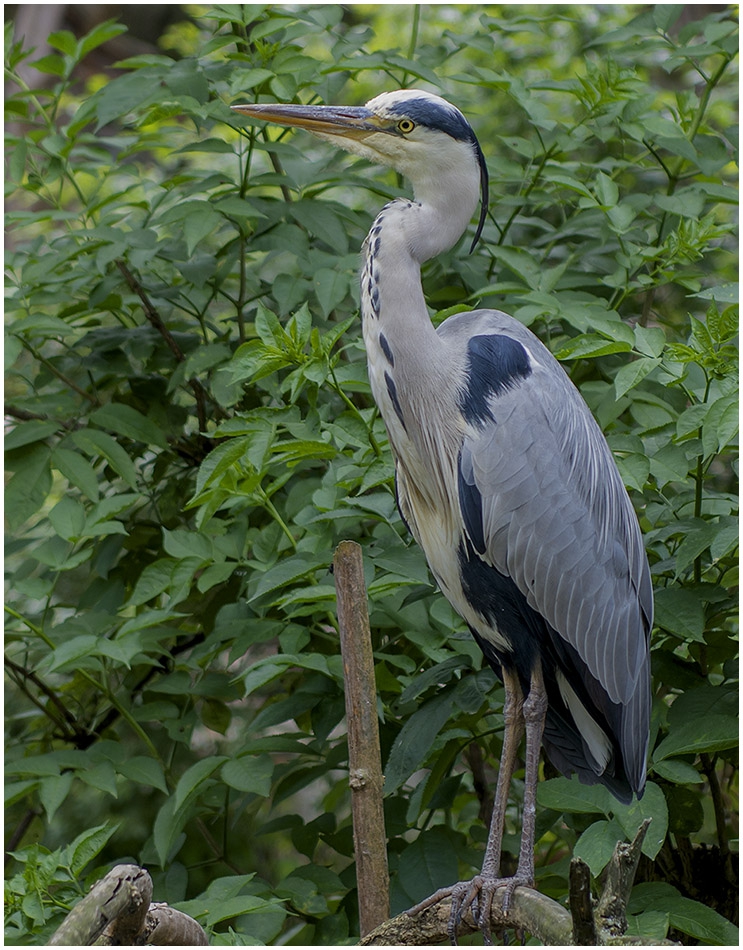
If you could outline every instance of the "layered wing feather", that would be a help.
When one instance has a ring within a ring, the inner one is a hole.
[[[471,424],[462,444],[459,462],[459,493],[465,531],[480,557],[514,582],[528,603],[575,652],[612,703],[622,707],[618,736],[636,787],[644,781],[644,759],[650,701],[648,641],[653,609],[650,576],[638,523],[610,450],[588,408],[560,366],[545,347],[517,321],[495,311],[478,311],[444,323],[442,337],[466,339],[469,356],[468,388],[461,395],[462,412]],[[521,350],[529,367],[519,358],[515,348]]]

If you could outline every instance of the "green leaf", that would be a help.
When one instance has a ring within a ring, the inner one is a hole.
[[[341,270],[326,268],[320,268],[314,275],[313,281],[316,296],[326,319],[332,312],[344,299],[349,292],[349,274]]]
[[[85,831],[76,837],[66,849],[71,855],[69,866],[72,872],[76,877],[81,875],[85,868],[102,850],[119,828],[119,824],[112,824],[108,822]]]
[[[168,788],[161,763],[155,759],[148,756],[139,755],[124,760],[117,767],[117,771],[127,778],[139,784],[155,788],[167,794]]]
[[[734,748],[739,744],[739,726],[737,717],[717,714],[709,714],[701,718],[687,722],[683,731],[677,729],[661,742],[654,752],[653,757],[656,761],[690,753],[713,752]]]
[[[702,447],[706,458],[725,449],[738,431],[739,425],[739,401],[737,392],[717,399],[710,407],[703,422],[702,439]]]
[[[452,709],[452,698],[450,693],[443,692],[426,703],[408,718],[393,743],[384,771],[385,778],[384,787],[385,796],[390,795],[406,781],[424,762],[438,734],[448,719]]]
[[[657,589],[654,596],[655,608],[655,624],[685,641],[695,641],[704,643],[704,628],[705,624],[704,605],[700,591],[676,587]]]
[[[295,666],[304,669],[311,669],[332,676],[328,659],[320,655],[287,655],[270,656],[258,661],[248,668],[245,673],[240,676],[244,689],[244,695],[247,696],[286,671],[288,667]]]
[[[616,183],[602,172],[598,172],[595,181],[595,193],[600,205],[605,208],[610,208],[617,204],[619,197],[619,189]]]
[[[205,535],[195,531],[177,530],[170,531],[163,527],[163,546],[166,552],[176,558],[197,558],[201,560],[211,560],[213,556],[213,546]]]
[[[683,538],[676,552],[676,576],[680,577],[685,570],[695,559],[703,554],[717,538],[718,532],[718,524],[704,522],[700,519],[695,519]]]
[[[441,826],[436,826],[420,833],[414,842],[403,850],[399,858],[399,876],[400,882],[411,902],[416,903],[443,886],[456,882],[458,878],[458,857],[454,846],[455,838],[449,830]]]
[[[54,48],[70,56],[74,56],[77,52],[77,41],[73,33],[67,30],[63,30],[50,33],[47,39],[48,44]]]
[[[84,507],[76,500],[69,496],[65,496],[49,511],[49,519],[52,526],[59,536],[67,540],[75,540],[81,536],[84,530],[86,522],[86,515]]]
[[[149,419],[137,410],[127,405],[120,403],[110,403],[101,407],[91,414],[90,420],[102,428],[108,429],[118,435],[162,448],[167,448],[168,444],[162,430]]]
[[[96,48],[127,31],[126,26],[112,19],[98,24],[89,31],[81,40],[79,46],[79,55],[81,59],[88,55],[92,50]]]
[[[661,488],[671,482],[684,482],[688,474],[689,464],[684,446],[672,444],[667,444],[650,456],[650,472],[657,481]]]
[[[220,700],[212,697],[207,697],[200,704],[199,712],[201,721],[207,728],[224,736],[226,734],[232,719],[232,715],[229,706]]]
[[[633,889],[628,909],[632,914],[653,910],[661,911],[668,914],[671,926],[697,939],[716,946],[739,946],[739,931],[734,925],[712,909],[700,903],[681,896],[675,888],[664,882],[636,884]]]
[[[710,287],[691,296],[714,301],[717,303],[737,304],[740,299],[740,287],[739,282],[730,282]],[[730,337],[718,337],[718,339],[724,339]]]
[[[56,432],[59,427],[55,422],[33,420],[17,425],[5,435],[4,446],[6,453],[25,445],[44,440],[50,435]]]
[[[153,842],[162,868],[165,868],[169,858],[173,859],[184,842],[185,836],[179,834],[188,817],[187,810],[176,811],[174,807],[174,799],[172,795],[160,809],[155,820],[153,830]]]
[[[137,486],[137,474],[133,463],[126,451],[109,435],[94,429],[87,427],[73,433],[71,437],[77,447],[87,454],[104,458],[123,480],[132,488],[136,490]]]
[[[710,553],[713,560],[717,561],[729,553],[735,550],[738,545],[739,539],[739,525],[734,517],[729,524],[724,525],[721,518],[719,530],[715,538],[710,545]]]
[[[47,673],[73,668],[82,665],[81,661],[98,656],[97,646],[98,638],[91,634],[83,634],[70,638],[57,647],[41,661],[39,669]],[[97,661],[92,658],[92,665],[97,665]]]
[[[231,787],[240,791],[253,793],[262,797],[269,797],[274,768],[272,759],[267,755],[250,755],[246,754],[231,760],[222,766],[221,775],[224,782]]]
[[[610,861],[617,843],[626,840],[623,830],[617,822],[613,821],[602,820],[593,823],[581,835],[575,845],[573,853],[575,857],[581,858],[588,866],[593,876],[597,877]]]
[[[665,761],[653,762],[653,771],[662,778],[675,784],[698,784],[704,781],[704,777],[699,774],[691,765],[680,759],[666,759]]]
[[[666,341],[666,335],[664,331],[661,327],[652,327],[648,328],[639,324],[634,328],[635,346],[638,351],[645,356],[654,357],[658,357],[662,356]]]
[[[51,458],[52,466],[58,470],[68,481],[70,485],[77,488],[92,501],[97,502],[100,496],[97,476],[93,467],[80,453],[64,448],[58,447],[53,450]]]
[[[567,343],[562,345],[554,355],[559,360],[583,358],[594,358],[622,352],[627,352],[631,350],[631,346],[623,341],[611,341],[597,334],[583,334],[574,338]]]
[[[309,200],[303,199],[291,203],[288,207],[289,212],[300,225],[304,227],[330,247],[336,255],[346,255],[349,249],[348,236],[345,221],[336,210],[337,206],[328,201]]]
[[[304,555],[294,555],[282,560],[263,574],[258,582],[256,587],[249,599],[250,602],[281,587],[287,586],[291,583],[312,573],[320,566],[329,566],[329,563],[325,557],[310,558]]]
[[[31,65],[36,71],[49,75],[56,76],[62,78],[66,73],[66,64],[64,58],[55,54],[51,54],[35,59]]]
[[[643,492],[650,473],[650,461],[646,455],[638,453],[628,453],[625,455],[614,456],[623,481],[627,487],[633,488],[639,492]]]
[[[212,903],[210,907],[206,921],[207,927],[212,927],[224,920],[256,913],[265,913],[266,907],[270,908],[280,906],[280,901],[268,901],[263,898],[251,895],[241,895],[230,899]]]
[[[159,559],[151,564],[147,565],[140,576],[129,600],[129,605],[138,606],[145,603],[164,592],[171,585],[174,562],[169,559]]]
[[[650,818],[651,822],[642,845],[642,853],[652,860],[656,857],[666,838],[669,818],[666,800],[660,787],[648,781],[642,798],[627,805],[617,802],[612,802],[612,811],[615,819],[623,829],[629,841],[633,840],[641,824],[646,818]]]
[[[179,780],[175,789],[173,810],[175,814],[181,811],[198,793],[211,776],[226,760],[226,756],[210,756],[197,762],[186,770]]]
[[[48,822],[52,821],[57,811],[66,799],[71,789],[73,781],[73,775],[70,771],[60,774],[46,777],[40,781],[38,792],[40,801],[46,813]]]
[[[572,779],[561,777],[539,783],[537,790],[537,800],[541,807],[561,812],[578,813],[602,813],[608,816],[612,811],[615,800],[604,786],[585,786],[580,783],[575,775]]]
[[[52,487],[52,476],[50,464],[50,453],[46,446],[40,445],[26,450],[17,464],[15,473],[6,484],[4,500],[5,504],[5,516],[11,530],[17,529],[42,507]]]
[[[669,914],[662,911],[648,911],[638,915],[628,915],[626,936],[641,937],[659,947],[666,938],[669,925]]]
[[[223,224],[225,219],[212,207],[209,201],[200,199],[190,199],[180,202],[166,212],[161,219],[163,223],[177,224],[179,232],[185,239],[188,257],[193,255],[195,248],[200,242]]]
[[[615,377],[614,383],[616,398],[619,399],[643,380],[661,364],[661,360],[656,357],[646,357],[635,360],[620,368]]]

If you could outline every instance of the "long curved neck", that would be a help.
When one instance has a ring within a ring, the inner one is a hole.
[[[435,335],[427,310],[421,284],[420,268],[423,263],[452,247],[467,227],[477,205],[478,197],[477,180],[456,178],[447,189],[447,181],[437,185],[426,180],[416,181],[415,200],[397,199],[383,208],[375,220],[364,244],[364,263],[361,282],[361,303],[366,337],[375,323],[388,340],[395,339],[405,349],[421,335],[432,346]]]
[[[414,445],[420,465],[432,456],[424,444],[430,439],[441,442],[454,437],[451,420],[438,417],[438,407],[456,398],[457,358],[437,334],[430,319],[422,290],[420,268],[422,262],[450,247],[459,237],[470,220],[472,205],[465,211],[458,206],[447,216],[442,208],[406,199],[397,199],[384,208],[377,217],[364,244],[365,260],[361,278],[361,304],[364,336],[372,393],[386,423],[395,455],[413,465],[411,451]],[[426,419],[417,417],[425,408]],[[451,399],[443,398],[451,390]]]

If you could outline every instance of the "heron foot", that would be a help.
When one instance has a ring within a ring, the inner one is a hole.
[[[448,935],[452,946],[457,946],[457,932],[465,914],[470,910],[475,923],[482,933],[485,945],[492,945],[491,914],[492,905],[495,894],[500,888],[505,888],[502,906],[503,913],[507,916],[515,889],[520,886],[534,887],[534,882],[531,876],[518,873],[512,877],[502,878],[477,875],[470,880],[442,888],[405,912],[411,917],[447,898],[451,898],[451,910],[448,923]]]

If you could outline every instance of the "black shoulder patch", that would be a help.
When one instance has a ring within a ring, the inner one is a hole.
[[[467,422],[473,425],[481,425],[493,419],[489,404],[490,397],[500,395],[530,376],[532,372],[527,351],[521,343],[503,334],[491,334],[472,337],[467,346],[468,362],[466,387],[460,396],[460,408]]]

